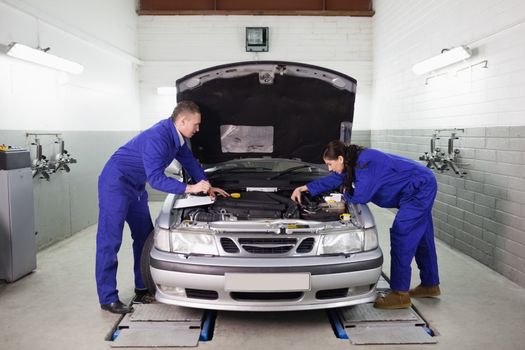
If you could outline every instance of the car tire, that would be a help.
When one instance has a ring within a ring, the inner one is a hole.
[[[145,242],[141,255],[140,265],[142,278],[145,286],[152,295],[155,295],[156,291],[156,287],[151,275],[150,264],[150,251],[153,246],[154,242],[154,230],[149,235]]]

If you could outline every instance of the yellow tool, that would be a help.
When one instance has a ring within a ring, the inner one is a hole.
[[[237,199],[241,197],[240,193],[232,193],[230,194],[231,198],[233,198]]]

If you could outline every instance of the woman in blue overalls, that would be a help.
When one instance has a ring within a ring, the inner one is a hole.
[[[316,180],[295,189],[291,197],[295,201],[300,203],[301,192],[307,191],[314,196],[327,191],[342,187],[345,200],[350,203],[363,204],[370,202],[384,208],[399,208],[390,231],[391,245],[391,267],[390,282],[391,292],[375,301],[374,307],[386,309],[406,308],[411,306],[410,297],[432,297],[440,295],[438,270],[431,210],[438,189],[434,173],[426,167],[409,159],[354,145],[347,146],[338,140],[329,143],[323,154],[323,159],[331,172],[329,176]],[[421,284],[410,291],[411,263],[414,256],[420,271]]]

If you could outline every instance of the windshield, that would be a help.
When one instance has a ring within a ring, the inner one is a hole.
[[[267,158],[258,159],[252,158],[233,160],[213,165],[205,166],[205,171],[208,177],[212,177],[225,174],[241,174],[245,173],[254,174],[268,174],[270,179],[289,176],[295,176],[309,174],[325,175],[327,172],[326,166],[318,164],[312,164],[299,161],[285,159]]]

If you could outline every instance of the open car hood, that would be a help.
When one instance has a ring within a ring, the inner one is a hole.
[[[199,132],[191,138],[191,145],[194,155],[205,164],[212,164],[238,158],[255,157],[296,158],[306,162],[321,163],[322,152],[329,141],[340,138],[343,128],[346,135],[345,141],[349,141],[353,119],[356,88],[356,80],[348,76],[329,69],[301,63],[274,61],[254,61],[235,63],[217,66],[192,73],[176,81],[178,101],[191,100],[197,103],[201,109],[202,121]]]

